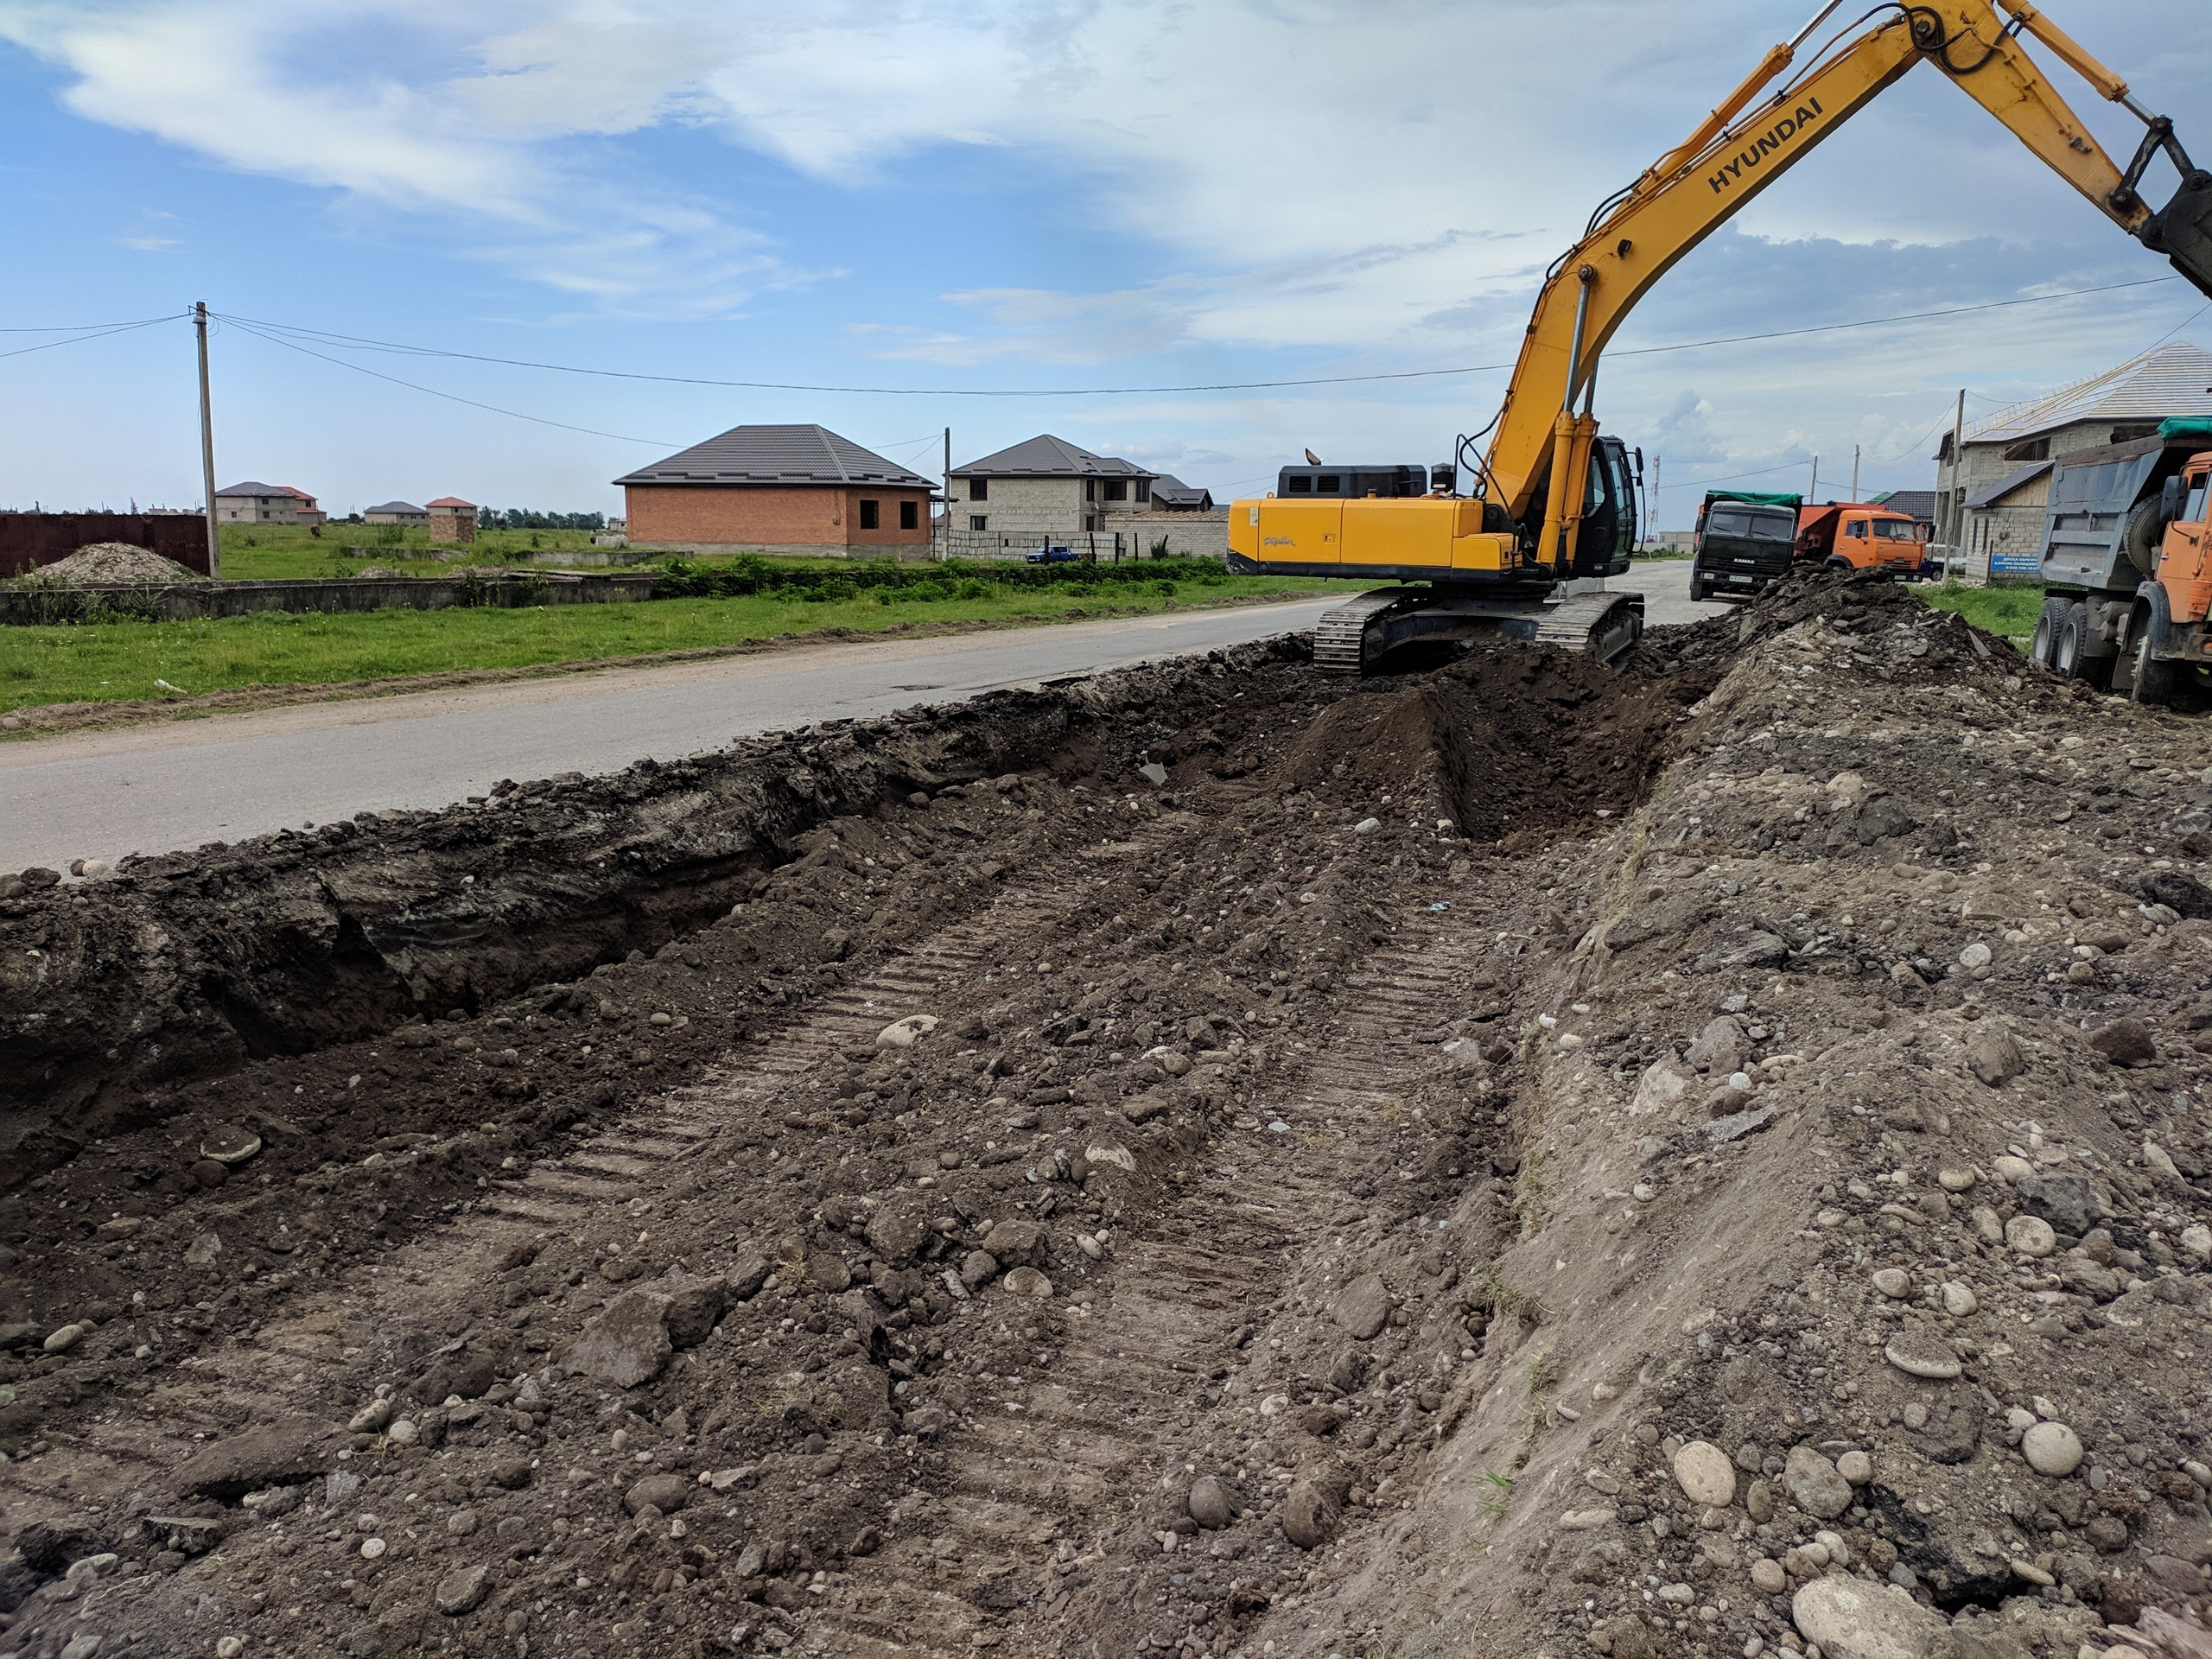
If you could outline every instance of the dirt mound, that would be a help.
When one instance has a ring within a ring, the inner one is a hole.
[[[208,579],[188,567],[137,545],[119,543],[104,543],[86,545],[62,559],[43,566],[20,580],[69,586],[118,583],[162,583]]]
[[[1300,734],[1276,778],[1281,785],[1308,789],[1322,798],[1368,801],[1403,818],[1422,810],[1452,820],[1464,837],[1514,847],[1564,830],[1591,831],[1642,799],[1665,752],[1665,740],[1687,708],[1710,690],[1718,673],[1694,670],[1656,679],[1624,677],[1578,653],[1516,645],[1480,646],[1433,675],[1369,681],[1360,694],[1333,703]]]

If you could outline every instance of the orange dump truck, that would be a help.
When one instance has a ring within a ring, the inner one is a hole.
[[[1885,569],[1909,581],[1935,573],[1932,568],[1923,569],[1927,556],[1926,530],[1911,518],[1878,505],[1829,502],[1800,508],[1795,551],[1796,559],[1837,569]]]

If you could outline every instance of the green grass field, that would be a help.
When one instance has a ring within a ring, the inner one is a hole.
[[[773,594],[521,609],[389,610],[344,615],[271,613],[208,620],[0,628],[0,710],[54,702],[165,698],[161,679],[185,695],[257,685],[323,684],[440,671],[507,668],[721,645],[838,627],[878,632],[901,623],[1063,617],[1077,609],[1090,613],[1157,612],[1179,603],[1342,588],[1306,579],[1217,576],[1210,582],[1177,584],[1174,595],[1138,588],[1014,589],[973,598],[914,598],[893,594],[887,605],[868,592],[823,603]]]
[[[449,573],[455,563],[494,564],[526,560],[532,555],[590,548],[592,532],[582,531],[484,531],[467,548],[431,548],[427,528],[334,524],[323,526],[319,539],[302,525],[227,525],[221,530],[222,575],[225,580],[264,580],[349,576],[371,564],[392,568],[408,575],[435,575]],[[348,556],[343,550],[365,547],[365,554]]]
[[[1914,590],[1930,606],[1964,615],[1968,621],[2024,647],[2031,637],[2045,596],[2041,583],[1974,588],[1946,583],[1933,588]]]

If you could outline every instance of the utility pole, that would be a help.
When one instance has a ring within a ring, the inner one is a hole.
[[[1655,453],[1652,458],[1652,483],[1650,493],[1650,522],[1649,531],[1650,543],[1656,545],[1660,534],[1661,482],[1663,457]]]
[[[949,558],[950,554],[953,505],[950,481],[951,459],[950,433],[949,424],[944,430],[944,546],[942,556]]]
[[[1961,388],[1958,395],[1950,453],[1952,489],[1947,493],[1956,499],[1956,508],[1948,499],[1942,504],[1951,521],[1949,543],[1955,550],[1962,537],[1962,528],[1964,492],[1960,481],[1962,467],[1962,442],[1964,409],[1967,395],[1966,389]]]
[[[1816,454],[1812,459],[1811,468],[1811,480],[1807,499],[1808,505],[1818,505],[1818,474],[1819,458]]]
[[[1850,500],[1855,504],[1859,500],[1859,484],[1861,445],[1854,443]]]
[[[212,427],[207,331],[207,308],[203,301],[194,302],[194,314],[197,337],[201,449],[209,575],[219,579],[219,545]]]

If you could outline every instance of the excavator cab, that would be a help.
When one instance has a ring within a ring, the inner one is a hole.
[[[1601,434],[1593,441],[1583,515],[1569,575],[1576,578],[1599,578],[1625,574],[1630,569],[1639,530],[1634,474],[1630,470],[1629,448],[1620,438]]]

